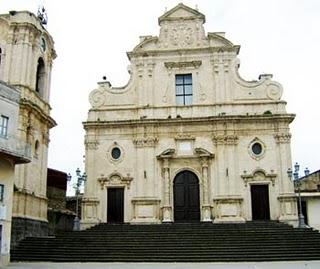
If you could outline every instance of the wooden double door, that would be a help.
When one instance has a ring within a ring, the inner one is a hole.
[[[196,175],[189,171],[182,171],[175,177],[174,182],[174,222],[200,222],[200,210],[199,187],[199,181]]]

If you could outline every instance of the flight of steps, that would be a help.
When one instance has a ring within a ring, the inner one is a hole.
[[[11,253],[11,261],[41,261],[64,262],[229,262],[252,261],[279,261],[302,260],[320,260],[320,233],[311,229],[295,229],[287,224],[272,222],[250,222],[239,224],[219,224],[205,223],[183,224],[140,225],[118,224],[101,224],[87,230],[78,232],[65,232],[54,237],[26,238]]]

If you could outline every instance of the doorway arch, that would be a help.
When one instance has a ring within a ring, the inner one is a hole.
[[[186,170],[177,174],[174,180],[173,188],[174,202],[174,222],[200,222],[200,204],[199,185],[199,181],[197,176],[192,172]]]

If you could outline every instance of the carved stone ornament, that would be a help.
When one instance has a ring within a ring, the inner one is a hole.
[[[222,145],[224,144],[229,145],[236,145],[238,143],[238,139],[239,139],[237,135],[214,135],[212,139],[213,139],[213,142],[217,145]]]
[[[278,134],[275,134],[274,136],[276,143],[290,143],[291,139],[291,134],[289,133],[282,133]]]
[[[138,148],[147,147],[154,147],[158,142],[158,138],[156,137],[143,137],[139,138],[134,138],[133,141],[134,145]]]
[[[264,182],[268,181],[272,183],[273,187],[275,184],[275,180],[277,176],[277,173],[276,175],[272,169],[270,174],[261,169],[258,169],[251,174],[247,174],[247,171],[244,171],[244,172],[241,176],[245,184],[246,187],[248,183],[252,182],[256,183],[257,182]]]
[[[95,108],[101,107],[101,106],[105,104],[106,100],[106,91],[111,88],[111,86],[110,82],[106,81],[101,81],[103,82],[98,82],[99,88],[92,91],[89,96],[89,101],[92,107]]]
[[[273,100],[280,100],[283,92],[282,87],[276,83],[271,83],[267,86],[266,91],[267,97]]]
[[[196,69],[200,67],[202,63],[202,61],[191,61],[189,62],[165,62],[164,64],[166,68],[171,69],[177,69],[192,68]]]
[[[186,133],[179,133],[175,136],[175,140],[195,140],[195,137],[193,135]]]
[[[101,190],[105,189],[103,188],[119,186],[120,187],[125,186],[129,189],[130,189],[131,181],[133,180],[133,176],[132,178],[129,173],[125,176],[123,176],[119,173],[117,172],[115,172],[106,177],[104,175],[100,175],[102,176],[98,178],[98,182],[99,182],[101,186]]]
[[[195,35],[193,29],[186,24],[185,24],[181,23],[183,24],[178,24],[174,27],[171,30],[169,34],[169,42],[172,46],[185,47],[189,46],[193,44],[195,40],[194,39]]]
[[[97,150],[99,145],[99,142],[96,140],[92,141],[85,141],[85,144],[86,150]]]

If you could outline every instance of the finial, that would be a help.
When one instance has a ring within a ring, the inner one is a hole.
[[[198,5],[196,3],[195,8],[195,10],[199,11],[198,10]]]
[[[165,12],[164,10],[165,14],[167,11],[167,7],[165,7]]]

